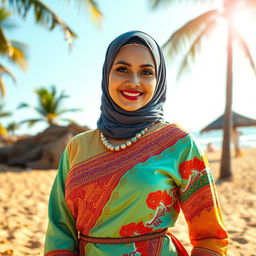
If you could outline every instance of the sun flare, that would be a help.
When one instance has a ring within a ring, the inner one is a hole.
[[[235,29],[243,36],[247,38],[253,36],[254,34],[254,28],[253,24],[255,24],[256,20],[253,16],[249,9],[244,7],[245,8],[238,9],[232,13],[231,17],[230,15],[230,20]]]

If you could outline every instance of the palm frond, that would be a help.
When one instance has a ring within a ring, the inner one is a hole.
[[[11,44],[11,55],[9,57],[12,61],[12,62],[17,64],[18,65],[24,70],[28,69],[27,68],[27,58],[26,53],[27,45],[18,41],[13,41],[12,39]]]
[[[9,57],[11,54],[11,48],[10,50],[11,43],[7,37],[6,36],[3,29],[0,26],[0,54],[4,55]]]
[[[179,79],[186,69],[191,68],[190,62],[195,62],[196,55],[197,57],[197,52],[201,50],[200,47],[202,43],[203,39],[207,38],[218,24],[215,19],[208,24],[208,27],[205,27],[205,28],[192,43],[190,47],[184,56],[182,63],[181,63],[177,77]]]
[[[0,88],[1,94],[4,98],[5,94],[5,88],[6,88],[4,83],[2,79],[2,75],[5,74],[6,74],[12,79],[15,84],[16,82],[16,80],[14,76],[7,68],[0,64]]]
[[[5,117],[10,116],[13,114],[11,112],[5,111],[4,110],[4,103],[2,102],[0,102],[0,117]]]
[[[16,109],[28,108],[32,108],[31,107],[29,104],[25,103],[20,103],[17,107]]]
[[[216,2],[216,0],[148,0],[150,5],[151,10],[152,9],[155,9],[161,6],[163,7],[167,5],[171,5],[169,6],[176,4],[176,5],[187,4],[199,5],[206,4],[204,5],[215,4]]]
[[[72,38],[76,38],[77,36],[65,22],[58,16],[45,4],[39,0],[29,0],[25,1],[15,0],[9,0],[9,4],[17,10],[18,14],[22,16],[22,17],[26,17],[32,6],[34,11],[34,16],[37,23],[41,24],[50,30],[54,29],[56,25],[57,26],[60,26],[64,33],[67,41],[70,46],[72,45]]]
[[[64,113],[71,112],[82,111],[82,109],[78,108],[74,108],[72,109],[64,109],[59,111],[58,114],[59,115],[63,114]]]
[[[183,26],[171,35],[171,37],[164,43],[163,48],[163,49],[167,51],[167,56],[171,56],[175,53],[179,52],[179,49],[191,44],[195,39],[199,37],[202,32],[206,30],[211,22],[219,15],[219,10],[211,10],[201,15],[190,21]]]
[[[7,27],[9,26],[6,27],[6,23],[8,23],[8,19],[11,14],[10,12],[6,11],[6,9],[4,8],[0,8],[0,54],[7,57],[7,58],[15,64],[17,64],[21,68],[25,70],[27,66],[26,55],[26,45],[22,43],[17,41],[13,41],[9,40],[5,34],[4,28],[9,28]]]
[[[1,112],[0,114],[0,118],[7,117],[11,116],[13,114],[10,112]]]
[[[21,69],[26,70],[27,68],[27,64],[26,49],[25,51],[26,45],[20,42],[16,41],[9,41],[5,36],[3,32],[3,31],[0,30],[0,54],[7,57],[11,62],[18,65]]]
[[[0,53],[5,55],[10,56],[11,55],[11,51],[10,46],[11,48],[11,43],[10,41],[5,34],[4,29],[6,28],[5,25],[7,23],[9,23],[9,18],[11,14],[9,11],[2,7],[1,9],[0,7]]]
[[[44,120],[41,118],[39,119],[29,119],[21,121],[20,124],[22,124],[27,123],[29,127],[35,126],[34,125],[38,122],[40,122]]]
[[[6,9],[5,7],[1,7],[0,10],[0,25],[4,22],[10,17],[11,13],[11,12]]]
[[[56,112],[59,108],[60,104],[60,103],[63,99],[68,98],[70,97],[68,95],[63,92],[65,91],[62,91],[60,95],[58,95],[60,96],[56,98],[55,102],[53,107]]]
[[[236,33],[236,37],[237,41],[239,44],[244,53],[245,57],[249,60],[250,65],[255,73],[256,75],[256,67],[255,62],[251,54],[251,52],[249,48],[248,44],[238,31]]]
[[[165,6],[169,4],[173,4],[171,3],[176,2],[178,1],[166,0],[149,0],[150,7],[151,9],[155,9],[161,6]],[[181,2],[180,0],[179,3]]]
[[[55,97],[56,93],[57,90],[55,85],[52,85],[51,88],[51,94],[53,95],[53,99]]]
[[[0,77],[0,86],[1,96],[4,97],[6,93],[5,87],[6,89],[6,87],[2,79]]]
[[[20,124],[19,124],[15,122],[12,122],[7,125],[7,130],[10,131],[14,132],[16,130],[20,128]]]
[[[13,14],[4,7],[0,7],[0,28],[4,29],[8,29],[9,30],[14,28],[17,27],[9,18],[9,17]]]
[[[101,24],[102,18],[103,20],[103,15],[99,8],[98,7],[97,3],[95,2],[97,1],[91,0],[86,0],[86,1],[88,5],[89,9],[92,19],[96,25],[100,26]]]
[[[5,73],[12,79],[15,84],[16,82],[16,80],[14,76],[11,71],[2,65],[0,63],[0,76],[1,76]]]
[[[40,115],[45,116],[46,112],[45,110],[39,107],[34,107],[35,111],[39,113]]]
[[[61,120],[69,123],[70,124],[77,124],[77,122],[71,119],[67,118],[62,118]]]
[[[35,93],[40,97],[44,97],[44,95],[48,94],[48,90],[46,88],[42,87],[41,88],[35,89]]]
[[[44,87],[40,88],[35,90],[35,91],[38,97],[38,101],[39,105],[36,110],[39,113],[45,116],[46,115],[49,113],[53,113],[55,112],[54,108],[55,98],[55,90],[52,86],[50,90]]]

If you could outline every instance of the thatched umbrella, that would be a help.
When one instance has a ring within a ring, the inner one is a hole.
[[[232,112],[232,119],[233,127],[241,127],[256,126],[256,120],[251,118],[246,117],[237,113],[233,111]],[[207,132],[213,130],[219,129],[223,129],[224,114],[218,118],[214,121],[201,130],[200,133]]]

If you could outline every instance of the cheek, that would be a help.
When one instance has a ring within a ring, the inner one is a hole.
[[[123,81],[122,78],[121,78],[118,76],[114,74],[110,74],[108,84],[109,90],[114,89],[116,89],[122,82]]]
[[[117,82],[114,76],[112,75],[109,76],[108,85],[108,90],[110,94],[114,92],[113,91],[117,88],[116,87]]]
[[[148,83],[148,88],[147,86],[148,90],[147,88],[148,94],[150,97],[151,99],[153,97],[156,89],[156,79],[154,79]]]

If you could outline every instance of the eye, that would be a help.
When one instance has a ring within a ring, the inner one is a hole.
[[[144,75],[148,76],[152,76],[153,75],[153,71],[146,69],[147,70],[143,70],[142,73]]]
[[[125,67],[119,67],[115,70],[122,73],[128,73],[128,69]]]

